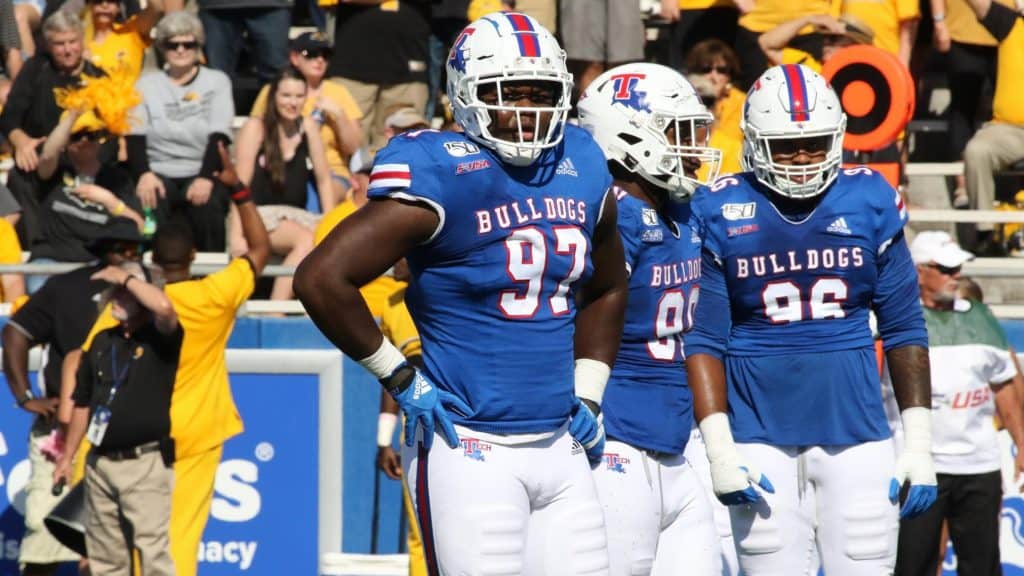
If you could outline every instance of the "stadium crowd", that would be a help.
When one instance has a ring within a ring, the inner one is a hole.
[[[242,429],[228,387],[223,352],[238,306],[256,292],[278,301],[296,298],[290,276],[261,287],[258,276],[270,258],[296,267],[343,221],[365,205],[373,158],[398,134],[433,127],[459,131],[446,92],[445,67],[466,40],[463,28],[477,17],[499,10],[523,12],[558,34],[573,76],[573,105],[594,79],[615,66],[640,60],[664,64],[683,73],[713,117],[708,145],[721,151],[720,174],[740,173],[744,135],[742,124],[746,92],[769,66],[797,63],[818,72],[844,47],[869,44],[890,53],[911,71],[919,96],[930,98],[935,84],[946,85],[948,138],[928,149],[940,160],[964,160],[964,170],[947,194],[953,208],[988,209],[998,198],[998,174],[1024,159],[1024,108],[1018,102],[1024,79],[1024,21],[1012,0],[544,0],[308,0],[305,4],[284,0],[85,0],[0,0],[0,56],[8,77],[0,83],[0,133],[13,163],[0,190],[0,263],[37,263],[86,263],[87,271],[52,277],[2,273],[2,300],[14,304],[4,337],[4,371],[18,404],[39,417],[30,434],[33,467],[22,574],[51,574],[57,563],[79,559],[48,536],[40,521],[62,494],[50,492],[54,479],[76,477],[66,452],[46,453],[77,415],[76,439],[98,407],[86,384],[101,352],[90,349],[99,333],[105,347],[124,326],[139,327],[117,312],[118,298],[151,311],[160,334],[175,334],[175,402],[164,430],[107,452],[114,459],[169,435],[177,442],[166,462],[175,469],[174,495],[160,501],[169,509],[170,535],[155,538],[174,557],[174,568],[164,559],[145,574],[196,574],[195,550],[209,511],[213,477],[224,441]],[[383,332],[414,365],[422,366],[416,330],[403,299],[409,270],[402,261],[361,291]],[[378,463],[392,479],[403,475],[391,442],[400,406],[382,392]],[[44,397],[37,398],[27,380],[26,350],[37,343],[50,345]],[[977,254],[1005,253],[1005,233],[981,223],[959,242]],[[234,258],[223,272],[193,281],[188,269],[197,252],[229,253]],[[158,279],[123,264],[140,259],[139,246],[151,248]],[[962,265],[927,257],[914,263],[954,277]],[[177,312],[173,323],[159,313],[162,300],[148,292],[157,285]],[[906,162],[909,132],[893,143],[899,162]],[[103,293],[115,305],[98,313],[89,297]],[[1013,377],[1012,368],[1000,363],[993,386]],[[169,339],[148,333],[145,346],[161,347]],[[299,19],[319,30],[288,32]],[[103,453],[102,434],[90,437]],[[199,394],[209,386],[216,401]]]

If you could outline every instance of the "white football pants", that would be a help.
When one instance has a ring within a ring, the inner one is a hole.
[[[437,433],[429,451],[422,448],[419,428],[414,448],[403,447],[402,456],[404,472],[421,530],[429,576],[608,576],[608,559],[604,521],[593,478],[584,450],[567,432],[567,424],[547,438],[482,434],[457,425],[461,445],[452,450]]]
[[[704,490],[713,512],[714,522],[720,541],[722,576],[739,576],[738,560],[734,543],[728,507],[721,503],[714,494],[709,465],[702,436],[698,427],[694,426],[691,431],[691,435],[684,452],[685,457],[695,472]]]
[[[721,572],[721,556],[719,538],[715,528],[710,504],[696,474],[683,455],[655,457],[624,442],[609,440],[606,445],[603,462],[594,470],[598,491],[604,510],[607,529],[611,576],[670,576],[680,574],[696,576],[718,576]]]
[[[766,475],[776,489],[774,494],[763,493],[765,500],[760,504],[728,507],[741,571],[748,576],[817,575],[815,544],[824,572],[829,576],[875,576],[891,574],[894,569],[898,534],[898,507],[888,500],[888,488],[895,469],[895,459],[891,439],[845,447],[820,446],[807,448],[779,447],[762,444],[737,444],[739,451]]]

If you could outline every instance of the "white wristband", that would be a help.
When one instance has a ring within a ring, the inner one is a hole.
[[[383,412],[379,414],[377,436],[377,447],[387,447],[392,445],[395,429],[397,424],[398,416],[389,412]]]
[[[902,411],[901,416],[904,433],[904,445],[906,451],[915,452],[930,453],[932,448],[931,439],[931,424],[930,420],[931,409],[923,407],[912,407]]]
[[[600,405],[602,401],[605,388],[610,375],[611,368],[606,363],[592,359],[582,358],[575,361],[574,379],[576,396],[582,399],[586,399]]]
[[[737,451],[727,415],[723,412],[716,412],[705,417],[699,424],[700,429],[709,461],[714,460]]]
[[[392,375],[393,372],[401,365],[406,362],[406,358],[400,352],[388,339],[384,338],[380,347],[372,355],[356,361],[378,379],[382,379]]]

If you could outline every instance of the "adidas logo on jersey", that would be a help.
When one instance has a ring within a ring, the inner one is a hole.
[[[852,233],[847,224],[844,217],[840,217],[835,220],[828,226],[826,230],[827,232],[845,235],[851,235]]]
[[[574,177],[578,177],[578,173],[570,158],[564,158],[558,166],[556,170],[556,174],[570,176]]]

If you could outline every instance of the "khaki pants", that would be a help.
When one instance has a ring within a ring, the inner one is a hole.
[[[33,427],[29,440],[29,458],[31,469],[29,481],[25,488],[26,495],[25,510],[25,533],[21,543],[19,562],[23,567],[27,564],[52,564],[79,560],[78,555],[58,542],[45,527],[43,521],[57,503],[67,494],[67,490],[55,497],[52,493],[54,464],[39,452],[39,445],[49,434],[53,426],[38,421]]]
[[[157,451],[143,454],[137,459],[118,461],[90,455],[85,475],[87,516],[86,525],[86,542],[92,576],[132,576],[132,548],[138,549],[142,576],[173,576],[175,572],[170,550],[168,533],[169,529],[172,487],[174,482],[173,470],[164,464],[161,454]]]
[[[395,107],[410,106],[422,113],[426,105],[429,90],[426,82],[415,82],[384,86],[385,85],[369,84],[350,79],[337,77],[330,79],[343,85],[350,93],[358,105],[363,115],[361,125],[370,151],[375,153],[387,143],[387,138],[384,133],[384,122]]]
[[[1024,158],[1024,126],[1010,124],[989,122],[980,128],[967,144],[964,154],[966,185],[973,209],[992,210],[995,195],[995,173]],[[990,223],[978,223],[977,230],[992,230],[994,225]]]

